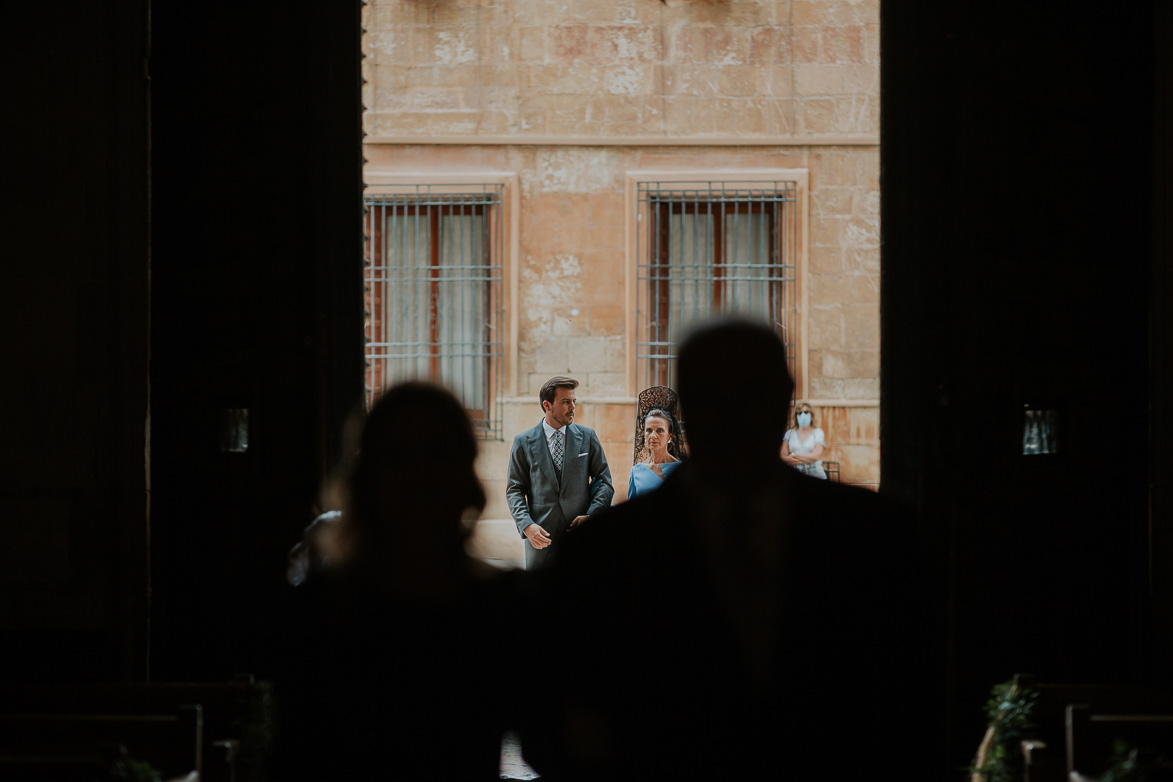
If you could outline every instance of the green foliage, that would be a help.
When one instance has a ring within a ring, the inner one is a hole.
[[[117,761],[110,770],[110,778],[119,782],[161,782],[161,773],[147,762],[126,757]]]
[[[262,681],[247,686],[243,713],[237,724],[240,738],[240,746],[238,758],[242,777],[247,780],[262,780],[267,778],[268,767],[271,759],[276,732],[276,709],[272,682]]]
[[[994,729],[994,739],[984,763],[979,767],[971,767],[969,772],[981,775],[986,782],[1012,782],[1022,778],[1022,759],[1020,743],[1035,726],[1032,721],[1032,713],[1038,696],[1037,692],[1019,686],[1015,681],[1011,680],[994,686],[985,707],[988,727]]]
[[[1113,764],[1101,778],[1099,782],[1145,782],[1159,774],[1161,779],[1167,779],[1170,766],[1165,762],[1163,757],[1129,745],[1127,741],[1119,739],[1114,743]]]

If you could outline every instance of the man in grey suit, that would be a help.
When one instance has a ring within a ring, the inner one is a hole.
[[[514,438],[510,458],[507,482],[507,501],[519,532],[525,539],[527,569],[533,569],[544,564],[560,537],[609,505],[614,493],[609,468],[600,442],[594,430],[573,423],[575,412],[575,391],[579,382],[569,377],[555,376],[542,386],[538,397],[545,417],[538,425]]]

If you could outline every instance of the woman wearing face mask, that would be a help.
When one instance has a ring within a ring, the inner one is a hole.
[[[827,477],[822,465],[821,458],[825,449],[825,435],[823,430],[815,426],[811,406],[803,401],[796,406],[796,426],[786,432],[781,452],[783,461],[805,474],[822,479]]]

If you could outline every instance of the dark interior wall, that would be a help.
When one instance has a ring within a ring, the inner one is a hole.
[[[321,3],[312,14],[279,12],[262,2],[150,3],[145,0],[108,0],[85,4],[6,3],[0,12],[5,106],[0,247],[5,275],[0,298],[4,423],[0,451],[0,645],[9,661],[0,676],[85,680],[210,679],[250,670],[264,674],[267,632],[282,590],[285,552],[312,516],[320,482],[339,449],[338,436],[362,391],[360,3]],[[249,408],[248,454],[218,451],[218,416],[223,408]]]
[[[4,3],[0,12],[0,76],[3,95],[0,256],[5,281],[0,287],[0,392],[3,412],[0,440],[0,646],[6,660],[0,678],[131,679],[145,675],[147,651],[147,344],[148,314],[147,85],[142,68],[147,38],[145,2],[72,3],[65,14],[56,4]]]
[[[154,194],[152,299],[153,573],[153,676],[166,680],[228,677],[239,671],[264,672],[268,633],[283,586],[284,554],[312,518],[323,476],[337,452],[341,421],[362,398],[360,3],[320,3],[314,14],[278,13],[271,3],[216,2],[196,4],[157,3],[153,15]],[[222,410],[248,409],[248,452],[243,454],[220,451]]]
[[[1150,438],[1169,434],[1163,400],[1149,397],[1164,369],[1151,369],[1150,306],[1169,306],[1168,286],[1149,301],[1156,277],[1154,223],[1167,218],[1168,196],[1154,197],[1154,159],[1168,154],[1169,136],[1156,137],[1155,4],[1046,3],[1008,4],[903,2],[882,4],[882,189],[883,489],[916,503],[937,564],[946,676],[942,698],[950,718],[949,763],[964,764],[981,738],[981,705],[990,685],[1023,671],[1051,681],[1150,682],[1155,676],[1153,634],[1167,631],[1168,619],[1153,621],[1149,536]],[[1022,456],[1023,409],[1027,405],[1057,410],[1061,417],[1060,454]]]

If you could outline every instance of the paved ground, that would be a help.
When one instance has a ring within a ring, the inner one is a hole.
[[[500,770],[501,779],[524,780],[534,780],[539,779],[538,774],[524,762],[521,756],[521,748],[516,736],[511,733],[506,735],[503,743]]]

